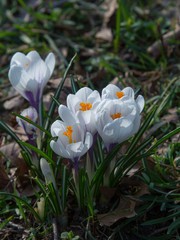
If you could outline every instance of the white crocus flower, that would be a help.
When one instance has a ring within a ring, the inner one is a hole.
[[[40,101],[42,94],[43,90],[46,84],[51,76],[54,69],[55,63],[55,57],[53,53],[49,53],[44,62],[36,51],[31,51],[26,55],[20,52],[15,53],[12,58],[10,64],[10,69],[8,74],[9,78],[10,81],[12,85],[24,98],[28,100],[31,106],[35,108],[38,112],[39,102]]]
[[[96,108],[101,101],[100,94],[95,89],[94,91],[91,89],[87,87],[83,87],[74,94],[69,94],[67,98],[67,105],[70,110],[74,113],[81,123],[84,126],[86,131],[89,132],[94,136],[94,135],[97,131],[96,129],[94,116]]]
[[[122,90],[118,87],[116,85],[110,84],[109,83],[102,91],[102,100],[105,99],[110,99],[112,100],[117,99],[125,101],[131,99],[129,100],[134,100],[134,91],[131,87],[127,87]],[[138,104],[139,109],[140,113],[143,109],[144,105],[144,99],[142,95],[138,95],[137,99],[136,100],[137,105]]]
[[[96,125],[98,132],[102,138],[104,142],[106,148],[108,152],[117,144],[121,143],[129,138],[137,132],[140,126],[140,113],[142,110],[144,106],[142,103],[141,99],[136,102],[134,100],[130,99],[126,101],[112,100],[108,99],[104,99],[99,105],[97,108],[96,113]]]
[[[88,151],[92,144],[93,140],[91,133],[87,132],[84,131],[84,127],[78,122],[76,118],[73,114],[66,106],[60,105],[59,109],[59,114],[62,120],[57,120],[52,124],[51,129],[51,133],[53,137],[57,137],[57,140],[53,140],[49,143],[54,152],[58,155],[72,160],[73,166],[76,173],[78,170],[78,163],[81,156],[82,156]]]
[[[25,131],[29,138],[33,138],[36,131],[36,127],[33,125],[22,119],[18,117],[16,117],[16,121],[18,122],[19,126],[23,127]],[[36,123],[38,118],[38,115],[36,109],[32,107],[30,107],[28,108],[23,110],[20,115],[21,115],[26,118]]]

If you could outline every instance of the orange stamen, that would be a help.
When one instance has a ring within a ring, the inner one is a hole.
[[[124,92],[117,92],[116,95],[118,98],[119,99],[123,97],[124,96]]]
[[[32,119],[27,115],[26,114],[26,118],[32,121]]]
[[[110,115],[113,120],[114,120],[121,117],[121,113],[116,113],[118,114],[114,114]]]
[[[80,103],[81,108],[78,110],[82,111],[86,111],[91,109],[92,108],[92,104],[88,103]]]
[[[67,131],[62,134],[66,136],[69,138],[69,143],[70,145],[73,141],[72,140],[72,133],[73,131],[71,126],[68,126],[67,129]],[[76,142],[74,139],[74,144]]]
[[[27,66],[31,63],[27,63],[25,65]]]

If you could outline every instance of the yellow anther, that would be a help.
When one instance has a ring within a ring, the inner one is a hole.
[[[84,102],[80,103],[81,108],[78,110],[82,111],[86,111],[91,109],[92,108],[92,104],[88,103],[82,103]]]
[[[121,113],[116,113],[118,114],[114,114],[110,115],[113,120],[114,120],[121,117]]]
[[[118,98],[119,99],[123,97],[124,96],[124,92],[117,92],[116,95]]]
[[[73,131],[71,126],[68,126],[67,129],[67,131],[62,134],[66,136],[69,138],[69,144],[71,144],[73,142],[75,143],[77,141],[74,141],[76,140],[72,141],[72,133]]]
[[[26,118],[32,121],[32,119],[27,115],[26,114]]]

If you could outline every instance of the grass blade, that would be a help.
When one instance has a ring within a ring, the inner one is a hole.
[[[39,149],[30,144],[25,142],[19,141],[21,144],[29,148],[35,152],[37,153],[48,161],[48,162],[54,164],[52,165],[56,165],[54,161],[53,163],[53,160],[47,155],[42,151]]]

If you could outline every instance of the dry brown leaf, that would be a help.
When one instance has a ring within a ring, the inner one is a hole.
[[[101,4],[101,9],[102,7],[104,11],[103,14],[104,19],[103,23],[104,27],[108,25],[107,24],[110,20],[111,16],[113,15],[117,8],[118,7],[117,0],[106,0],[102,3],[104,4]]]
[[[0,157],[0,190],[7,190],[11,192],[13,188],[12,187],[12,183],[11,185],[10,180],[5,170],[3,165],[1,155]]]
[[[142,165],[142,163],[140,160],[139,162],[135,164],[131,170],[127,173],[127,176],[131,177],[136,173],[137,173]]]
[[[112,42],[113,39],[112,32],[110,28],[105,27],[103,28],[98,32],[96,34],[96,38],[111,42]]]
[[[17,108],[19,108],[24,103],[24,99],[23,97],[19,95],[20,96],[17,96],[9,100],[4,102],[4,105],[3,105],[6,110],[11,110]]]
[[[177,124],[179,122],[179,118],[177,110],[177,108],[172,108],[174,109],[170,109],[168,110],[169,114],[163,116],[162,119],[166,121],[168,123],[172,123]]]
[[[107,213],[108,214],[101,214],[97,215],[98,221],[99,219],[100,224],[108,226],[110,226],[119,220],[123,218],[128,218],[132,217],[136,215],[135,208],[135,201],[129,199],[123,196],[121,196],[119,204],[115,211]]]
[[[22,157],[20,151],[21,150],[18,144],[16,143],[9,143],[11,144],[7,144],[1,147],[0,150],[8,159],[11,163],[10,167],[11,171],[14,167],[15,171],[13,175],[16,175],[20,184],[22,185],[23,184],[27,181],[27,177],[24,175],[27,175],[28,171],[28,168],[26,163]]]
[[[163,40],[163,44],[165,49],[167,49],[171,42],[170,43],[170,39],[176,40],[176,41],[180,39],[180,26],[177,25],[175,30],[169,32],[162,36]],[[147,50],[150,55],[155,59],[159,57],[161,53],[162,45],[161,41],[159,40],[158,40],[152,44]]]
[[[16,162],[18,158],[20,152],[20,148],[18,144],[13,142],[14,143],[11,143],[4,145],[0,147],[0,151],[11,161],[12,165],[12,167],[17,166],[17,163]]]

